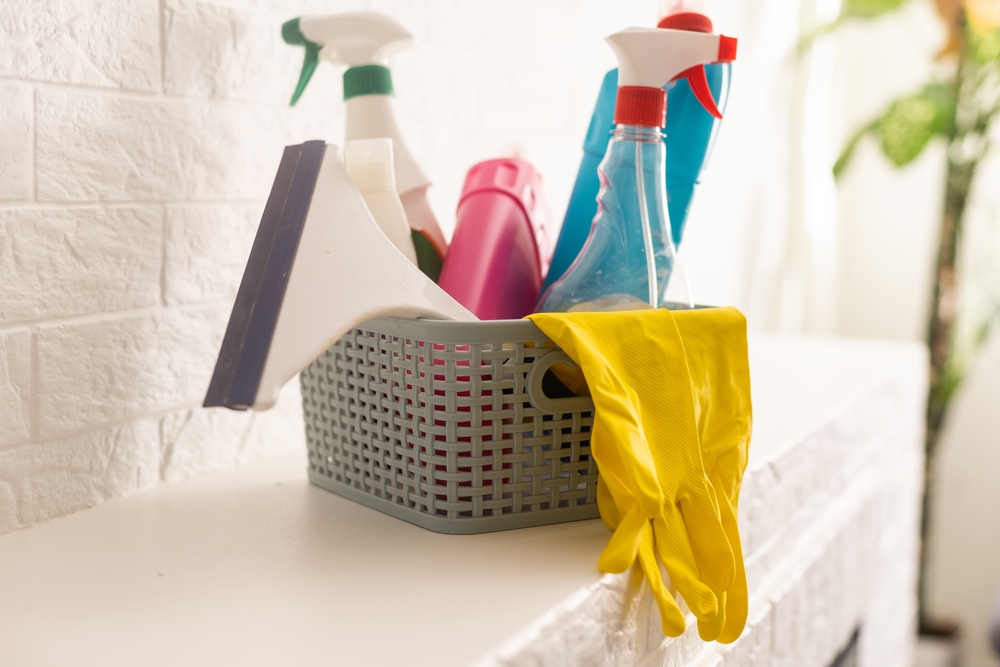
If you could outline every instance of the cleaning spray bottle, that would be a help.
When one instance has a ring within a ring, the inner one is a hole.
[[[547,262],[549,243],[549,210],[541,188],[541,179],[532,165],[521,158],[501,158],[482,162],[472,167],[467,174],[456,213],[456,226],[451,245],[440,276],[439,286],[482,320],[519,319],[531,313],[538,297]]]
[[[679,248],[686,223],[693,194],[714,142],[728,95],[731,71],[730,63],[715,63],[697,66],[667,85],[668,109],[664,139],[668,158],[666,177],[667,200],[674,244]],[[586,239],[597,208],[596,197],[601,184],[596,169],[606,151],[614,125],[613,119],[618,82],[618,69],[612,69],[604,77],[583,146],[584,153],[549,270],[543,285],[543,290],[559,279],[579,253]],[[683,0],[672,7],[669,14],[658,23],[659,28],[712,33],[712,21],[703,14],[685,9],[690,0]]]
[[[388,57],[412,44],[412,35],[390,17],[375,11],[364,11],[318,16],[304,16],[286,22],[282,27],[282,36],[288,44],[305,46],[305,56],[298,84],[291,100],[293,106],[304,90],[321,57],[337,64],[348,65],[343,77],[343,89],[346,111],[345,141],[391,137],[393,144],[396,184],[412,233],[412,240],[421,270],[434,280],[438,279],[447,247],[447,243],[427,199],[427,190],[431,182],[416,163],[401,136],[394,113],[392,76],[386,64]]]
[[[539,311],[626,310],[642,307],[658,307],[663,304],[676,257],[667,205],[665,151],[662,135],[667,107],[665,84],[686,75],[699,65],[733,61],[736,55],[736,39],[715,34],[682,30],[630,28],[606,38],[620,64],[614,121],[616,126],[598,170],[601,186],[597,200],[597,210],[585,245],[571,267],[543,295],[539,302]]]
[[[392,145],[391,138],[347,141],[345,149],[345,168],[361,194],[374,220],[398,250],[404,254],[415,266],[418,262],[405,212],[396,189]]]

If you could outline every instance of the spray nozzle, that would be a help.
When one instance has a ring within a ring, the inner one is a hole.
[[[717,118],[722,119],[722,114],[713,97],[707,81],[704,65],[696,65],[676,75],[674,81],[683,79],[687,80],[694,95],[708,113]],[[702,33],[713,33],[713,25],[711,19],[702,13],[690,11],[686,11],[682,10],[664,17],[656,26],[661,29],[668,29]],[[723,44],[726,40],[731,41],[731,54],[723,54],[727,60],[735,59],[736,40],[722,36],[720,44],[720,53],[723,49]],[[725,60],[720,56],[720,62]]]
[[[390,17],[375,11],[364,11],[318,16],[305,16],[287,21],[282,27],[282,36],[287,44],[304,46],[306,51],[300,79],[291,103],[293,106],[305,88],[321,57],[338,64],[343,64],[351,68],[367,65],[384,65],[391,54],[412,45],[412,35],[401,25]]]
[[[290,106],[294,106],[306,87],[318,63],[321,46],[307,39],[302,32],[300,26],[300,18],[295,18],[284,23],[281,30],[284,41],[291,45],[300,45],[305,47],[304,60],[298,83],[291,99]]]
[[[663,128],[667,94],[662,90],[666,84],[679,78],[684,78],[691,82],[693,92],[709,113],[721,117],[707,84],[702,65],[735,60],[737,39],[715,34],[692,30],[629,28],[606,37],[619,62],[619,86],[614,123],[633,124]]]

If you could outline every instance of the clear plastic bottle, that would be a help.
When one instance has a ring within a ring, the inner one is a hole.
[[[694,193],[718,132],[731,81],[731,63],[719,62],[689,69],[679,77],[667,84],[668,98],[665,137],[668,159],[666,180],[667,198],[674,244],[679,250]],[[553,254],[550,268],[543,282],[543,291],[564,274],[581,250],[587,238],[596,210],[596,199],[600,184],[596,168],[605,155],[608,143],[615,127],[614,119],[619,71],[613,68],[604,77],[583,145],[583,155]],[[669,13],[657,24],[660,28],[712,33],[712,23],[706,15],[689,10],[692,0],[673,0]]]
[[[665,150],[660,127],[618,124],[612,135],[606,154],[598,169],[601,185],[598,196],[598,208],[589,237],[575,262],[561,279],[555,282],[540,299],[538,310],[547,312],[609,310],[628,310],[645,307],[659,307],[666,299],[666,290],[676,263],[676,252],[672,239],[665,192]]]
[[[620,64],[614,116],[615,129],[597,173],[600,181],[596,212],[587,241],[566,273],[543,293],[536,310],[554,312],[659,308],[670,296],[691,305],[691,299],[672,238],[665,183],[666,159],[662,130],[666,124],[667,94],[664,87],[672,81],[703,70],[702,65],[736,59],[736,40],[722,35],[690,30],[630,28],[606,37]],[[706,83],[701,91],[711,97]]]

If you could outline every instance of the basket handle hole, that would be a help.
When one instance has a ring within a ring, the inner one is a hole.
[[[574,413],[591,412],[594,407],[582,372],[562,350],[554,348],[535,360],[526,378],[526,389],[530,403],[544,413],[554,415],[570,415]]]
[[[546,397],[552,399],[573,398],[579,396],[590,396],[589,388],[581,369],[577,366],[560,362],[552,365],[545,373],[542,380],[542,391]]]

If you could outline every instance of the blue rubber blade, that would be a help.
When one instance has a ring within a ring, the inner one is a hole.
[[[204,403],[204,407],[225,407],[244,411],[253,405],[259,386],[311,200],[325,149],[324,141],[310,141],[300,145],[286,147],[257,232]]]

